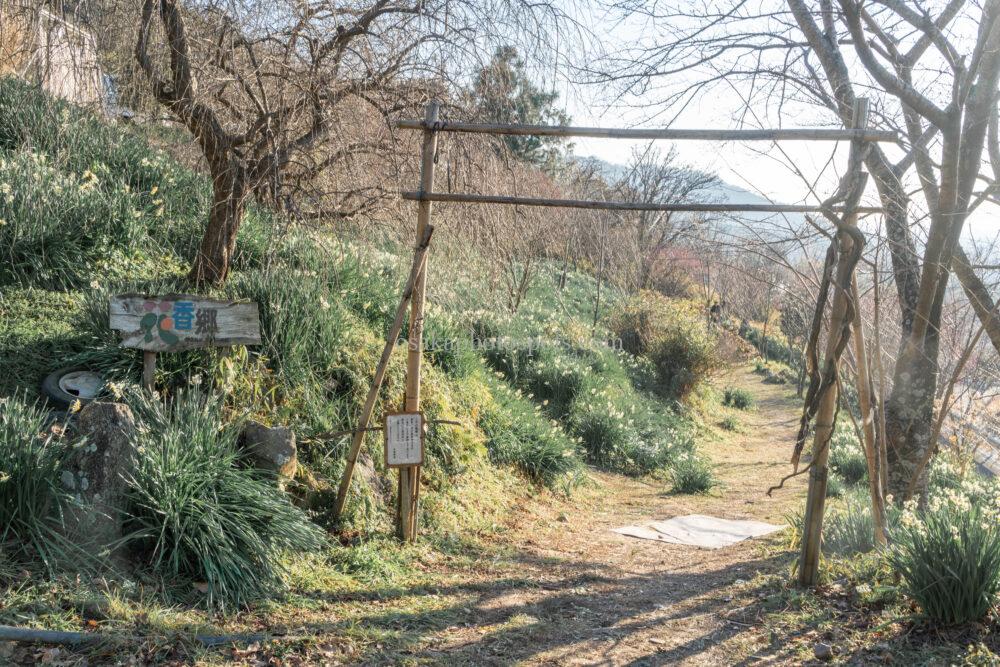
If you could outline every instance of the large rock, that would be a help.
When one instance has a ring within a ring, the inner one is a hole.
[[[297,466],[297,452],[295,435],[289,428],[280,426],[270,427],[250,420],[245,427],[241,435],[241,444],[255,468],[275,473],[281,484],[295,476]]]
[[[123,476],[129,467],[132,441],[135,431],[135,420],[129,407],[125,404],[96,402],[84,406],[77,419],[76,428],[80,441],[74,448],[62,476],[62,482],[78,499],[80,506],[72,509],[67,516],[68,532],[85,542],[104,547],[121,537],[123,496],[126,486]]]

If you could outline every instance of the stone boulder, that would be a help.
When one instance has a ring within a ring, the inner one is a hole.
[[[118,403],[96,402],[85,406],[77,416],[76,431],[79,441],[73,449],[61,478],[64,486],[76,496],[80,506],[72,509],[67,516],[68,533],[94,545],[105,546],[121,538],[123,498],[126,486],[123,475],[127,473],[131,458],[132,440],[136,427],[134,418],[129,406]]]
[[[241,432],[240,443],[242,448],[247,454],[252,465],[256,468],[274,473],[282,485],[295,476],[297,466],[297,452],[295,435],[289,428],[280,426],[269,427],[254,421],[249,421]]]

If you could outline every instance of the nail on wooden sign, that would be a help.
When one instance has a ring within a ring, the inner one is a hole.
[[[123,333],[122,347],[158,352],[171,352],[204,347],[261,344],[258,308],[257,303],[216,300],[194,295],[172,294],[161,296],[148,296],[136,294],[123,294],[110,299],[110,327]]]

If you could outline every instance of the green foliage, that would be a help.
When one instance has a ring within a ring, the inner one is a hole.
[[[0,549],[22,557],[37,557],[50,567],[66,553],[68,542],[61,536],[62,510],[73,500],[62,485],[60,477],[62,464],[68,450],[66,443],[48,424],[46,413],[39,405],[27,403],[17,397],[0,398]]]
[[[642,292],[627,303],[612,317],[611,328],[623,342],[624,349],[632,353],[648,357],[656,371],[658,390],[664,395],[681,399],[687,397],[720,363],[715,335],[709,330],[694,304],[672,300],[652,292]]]
[[[358,542],[345,548],[336,546],[330,550],[329,563],[339,571],[349,575],[366,584],[383,584],[388,581],[393,581],[406,575],[408,563],[405,553],[395,540],[372,539]]]
[[[587,461],[602,468],[629,475],[645,475],[666,469],[677,454],[693,449],[688,425],[676,411],[663,409],[662,403],[647,396],[636,385],[644,373],[644,360],[595,341],[590,331],[576,329],[573,319],[555,320],[551,311],[533,312],[538,303],[533,301],[516,318],[503,322],[480,316],[472,325],[473,333],[484,346],[486,362],[523,393],[525,397],[536,402],[544,413],[561,422],[568,435],[577,440]],[[534,339],[534,345],[512,344]],[[538,337],[539,322],[546,336]]]
[[[72,323],[82,307],[75,293],[51,292],[35,288],[2,288],[0,292],[0,396],[18,393],[27,398],[37,398],[39,384],[45,375],[66,363],[66,359],[86,347],[86,339]]]
[[[740,430],[740,423],[738,419],[734,416],[730,415],[722,419],[719,424],[724,430],[734,432]]]
[[[822,536],[824,551],[828,553],[843,556],[852,556],[873,551],[876,546],[874,538],[874,525],[867,491],[858,490],[849,492],[840,487],[840,491],[833,495],[828,492],[827,496],[841,499],[837,503],[829,506],[824,517]],[[805,518],[801,510],[787,516],[787,522],[792,527],[790,548],[799,548]]]
[[[794,372],[786,365],[780,362],[772,361],[766,362],[761,358],[757,358],[754,363],[754,373],[764,376],[763,382],[766,384],[782,385],[796,383],[798,379]]]
[[[753,408],[755,404],[753,396],[748,390],[741,388],[728,387],[724,390],[723,401],[723,405],[731,407],[740,410],[749,410]]]
[[[846,494],[845,502],[831,511],[824,519],[823,544],[830,552],[842,555],[849,555],[869,552],[875,549],[874,526],[869,497],[864,493]]]
[[[499,123],[512,123],[546,125],[565,125],[569,123],[568,115],[556,106],[558,93],[544,91],[530,79],[525,63],[514,47],[507,46],[498,48],[491,61],[479,71],[473,83],[473,95],[483,120]],[[540,166],[551,166],[561,155],[561,148],[566,140],[556,137],[520,136],[509,135],[502,138],[509,149],[519,158]]]
[[[487,446],[491,459],[497,464],[514,466],[531,479],[543,485],[568,491],[580,483],[584,477],[576,445],[557,424],[545,418],[539,406],[534,406],[517,391],[513,391],[498,382],[493,384],[492,388],[495,404],[484,409],[480,419],[480,425],[487,438]]]
[[[959,493],[945,493],[932,499],[926,511],[919,511],[912,507],[907,509],[894,532],[888,559],[902,578],[905,592],[920,605],[923,614],[933,622],[951,625],[981,620],[995,606],[1000,588],[1000,522],[998,518],[996,499],[990,504],[973,504]]]
[[[140,424],[127,491],[128,515],[126,528],[129,543],[155,571],[169,580],[183,579],[206,584],[205,603],[211,607],[232,608],[276,590],[285,569],[281,559],[287,550],[316,550],[325,542],[321,530],[287,500],[272,477],[241,465],[237,444],[239,422],[226,421],[221,400],[195,391],[180,392],[166,407],[137,393],[132,400]]]
[[[830,475],[828,478],[825,494],[827,498],[838,498],[844,495],[846,489],[842,479],[835,475]]]
[[[45,96],[39,89],[12,79],[0,79],[0,245],[6,260],[0,268],[0,285],[14,284],[51,286],[80,285],[95,280],[122,278],[127,275],[160,275],[182,269],[180,256],[190,256],[200,233],[202,216],[207,215],[208,181],[180,167],[127,131],[102,123],[90,114]]]
[[[718,486],[719,482],[713,472],[711,463],[707,460],[694,454],[680,455],[671,467],[672,492],[679,494],[697,494],[706,493]]]
[[[856,486],[867,480],[868,474],[867,460],[861,446],[855,434],[846,428],[838,428],[831,439],[830,448],[829,466],[844,483],[849,486]]]
[[[798,367],[803,361],[801,351],[790,343],[784,334],[771,328],[765,338],[762,325],[743,321],[739,330],[739,335],[753,345],[761,355],[766,355],[769,360],[773,361],[777,360],[791,367]]]

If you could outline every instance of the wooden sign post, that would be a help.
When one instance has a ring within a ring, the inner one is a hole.
[[[148,296],[137,294],[123,294],[110,299],[110,328],[123,332],[122,347],[143,350],[143,387],[152,391],[156,357],[158,352],[172,352],[205,347],[223,347],[261,343],[258,308],[256,303],[223,301],[193,295],[173,294],[162,296]]]

